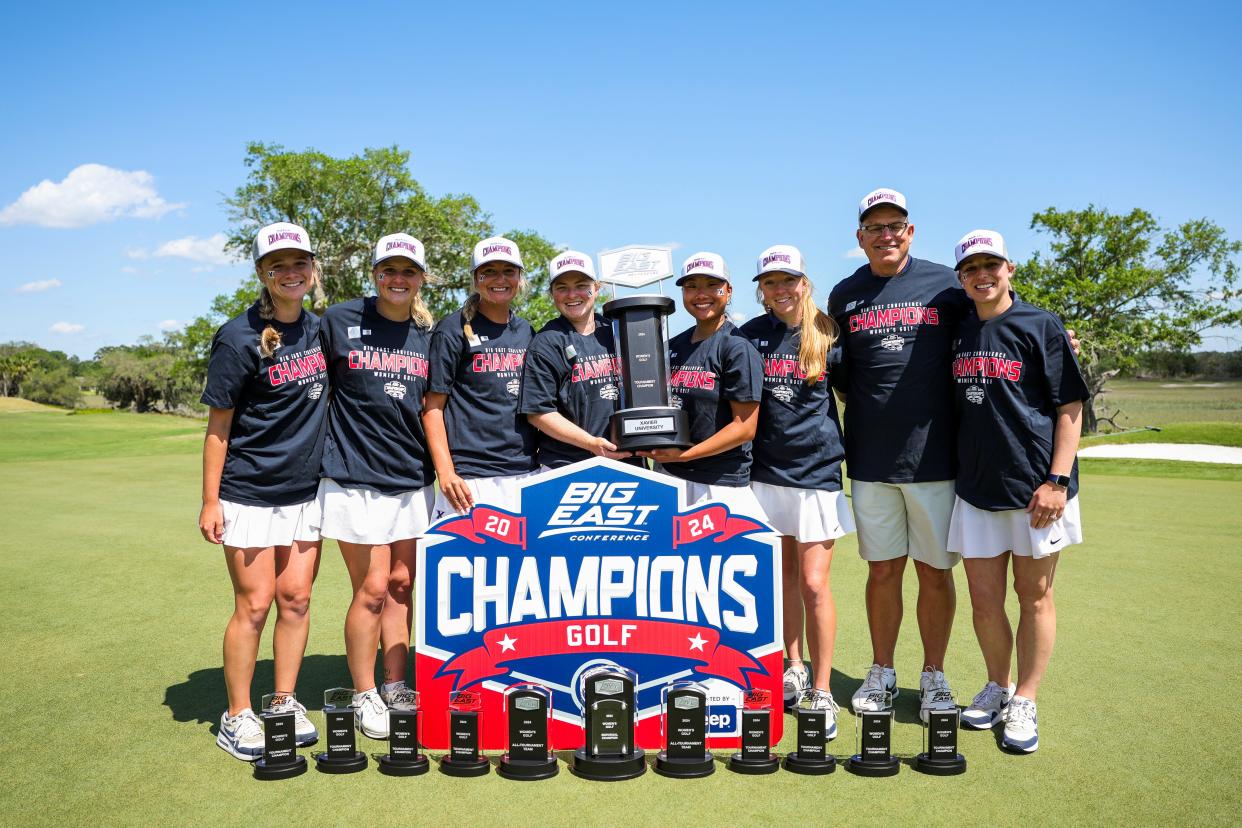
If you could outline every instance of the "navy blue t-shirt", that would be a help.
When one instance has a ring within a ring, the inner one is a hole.
[[[954,349],[951,372],[958,415],[958,473],[955,491],[962,499],[978,508],[994,511],[1026,508],[1033,494],[1050,472],[1058,406],[1088,398],[1088,392],[1062,322],[1053,314],[1016,299],[1012,307],[992,320],[980,321],[972,309],[960,327],[959,338]],[[1078,492],[1078,465],[1075,457],[1067,497],[1073,498]]]
[[[834,346],[828,354],[826,372],[813,384],[808,384],[799,363],[800,329],[788,327],[772,313],[766,313],[745,323],[740,330],[760,353],[764,375],[759,424],[753,448],[752,480],[780,486],[829,491],[841,491],[841,465],[844,455],[839,418],[830,376],[840,364],[840,349]]]
[[[519,412],[529,414],[557,412],[593,436],[608,437],[611,417],[617,409],[619,365],[610,324],[597,314],[594,333],[586,336],[578,333],[571,322],[562,316],[550,321],[530,341],[523,370]],[[541,432],[536,434],[538,463],[554,469],[594,456],[591,452],[565,443]]]
[[[486,478],[527,473],[532,470],[534,461],[533,429],[524,415],[518,413],[518,401],[525,353],[533,335],[532,326],[524,319],[512,314],[507,324],[496,324],[477,312],[471,323],[477,341],[467,342],[460,309],[439,322],[433,330],[430,348],[431,373],[429,390],[448,395],[445,416],[448,441],[456,473],[464,479]]]
[[[844,442],[849,476],[854,480],[894,483],[952,480],[955,476],[954,424],[952,382],[945,382],[957,327],[971,303],[959,285],[955,270],[912,257],[903,272],[891,277],[874,276],[868,264],[834,286],[829,299],[829,311],[840,328],[845,372],[837,387],[846,393]]]
[[[213,337],[202,403],[214,408],[234,410],[220,486],[220,499],[242,504],[268,507],[303,504],[315,497],[318,486],[328,404],[328,368],[319,341],[320,318],[304,310],[296,323],[260,319],[257,302],[245,313],[222,325]],[[259,351],[261,332],[270,325],[282,334],[282,345],[270,357],[262,358]]]
[[[731,322],[726,321],[719,330],[701,342],[692,342],[693,327],[674,337],[669,343],[670,377],[670,402],[687,413],[691,443],[696,444],[709,438],[734,420],[730,401],[760,402],[762,393],[763,371],[758,352]],[[749,484],[752,442],[746,442],[725,452],[693,461],[663,464],[663,468],[672,475],[695,482],[739,487]]]
[[[370,489],[385,495],[394,495],[428,486],[435,480],[421,419],[429,371],[428,355],[431,332],[409,319],[397,322],[385,318],[377,310],[375,297],[347,301],[329,307],[323,318],[320,336],[331,374],[332,394],[322,468],[322,475],[345,487]]]

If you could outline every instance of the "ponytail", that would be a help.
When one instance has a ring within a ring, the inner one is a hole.
[[[828,353],[835,344],[839,331],[834,319],[819,309],[813,297],[813,287],[807,277],[803,276],[804,288],[800,302],[802,322],[800,333],[799,366],[806,377],[806,382],[809,386],[817,383],[826,370]]]
[[[477,313],[481,298],[477,290],[471,293],[465,302],[462,308],[463,330],[468,341],[476,338],[471,322]]]
[[[282,346],[282,335],[275,327],[269,324],[264,329],[261,334],[259,351],[262,358],[271,357],[275,351]],[[264,320],[272,320],[275,316],[275,307],[268,288],[265,284],[261,290],[259,301],[259,317]]]

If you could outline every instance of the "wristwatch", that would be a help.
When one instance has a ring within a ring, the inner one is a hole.
[[[1058,475],[1050,473],[1046,478],[1046,482],[1067,490],[1072,479],[1068,476],[1062,475]]]

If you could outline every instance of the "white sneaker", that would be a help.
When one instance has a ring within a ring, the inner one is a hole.
[[[837,715],[839,708],[832,695],[829,691],[813,688],[805,691],[801,704],[803,708],[813,710],[824,710],[827,714],[825,724],[825,739],[831,740],[837,737]]]
[[[812,682],[810,672],[804,662],[792,663],[784,669],[783,680],[783,687],[784,707],[788,710],[797,706]]]
[[[929,711],[954,710],[956,705],[951,689],[943,672],[936,670],[922,672],[920,678],[920,707],[919,714],[922,722],[927,723]]]
[[[233,756],[244,761],[255,761],[262,756],[264,749],[264,734],[261,720],[251,708],[246,708],[235,716],[229,716],[227,710],[222,714],[217,740],[217,745]]]
[[[377,689],[373,688],[362,693],[356,693],[353,697],[353,705],[355,709],[355,719],[357,728],[363,735],[376,740],[388,739],[389,733],[388,710]]]
[[[285,696],[278,696],[274,698],[271,705],[265,712],[280,714],[293,713],[295,725],[295,739],[297,747],[304,747],[316,743],[318,736],[317,729],[307,716],[305,707],[299,703],[294,695],[290,694]]]
[[[1005,689],[990,680],[974,698],[971,704],[961,713],[961,722],[964,727],[977,730],[987,730],[1003,719],[1016,685],[1011,683]]]
[[[389,709],[401,712],[413,712],[417,710],[418,694],[407,687],[406,682],[402,681],[397,683],[389,689],[385,689],[390,685],[385,685],[380,690],[381,699]]]
[[[864,682],[852,696],[851,705],[856,715],[864,712],[877,712],[891,709],[893,700],[899,695],[894,668],[873,664],[870,668]]]
[[[1037,716],[1036,704],[1033,700],[1020,696],[1014,696],[1008,706],[1005,716],[1005,725],[1002,743],[1002,747],[1009,750],[1025,753],[1033,753],[1038,747]]]

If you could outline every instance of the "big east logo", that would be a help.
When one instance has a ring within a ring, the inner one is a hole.
[[[417,572],[416,681],[425,711],[423,740],[429,748],[448,747],[446,708],[457,693],[472,691],[482,699],[482,741],[488,749],[505,747],[503,689],[518,682],[536,681],[553,691],[553,747],[574,748],[582,743],[580,677],[585,670],[608,662],[637,671],[638,742],[644,747],[659,748],[660,689],[673,680],[691,678],[707,685],[713,717],[708,726],[714,747],[737,744],[738,718],[727,713],[742,705],[744,692],[774,692],[781,679],[779,548],[770,529],[760,521],[715,503],[686,508],[678,480],[604,459],[594,459],[523,480],[519,513],[479,503],[468,513],[446,517],[430,529]]]

